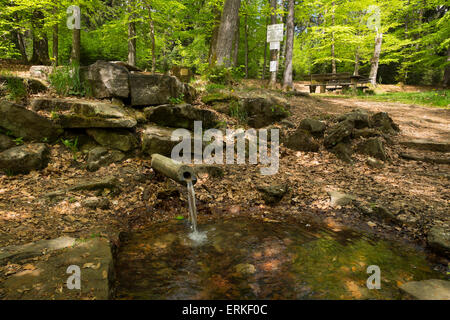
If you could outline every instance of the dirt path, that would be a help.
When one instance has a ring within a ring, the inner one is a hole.
[[[432,140],[438,142],[450,143],[450,109],[445,109],[433,108],[407,104],[399,103],[370,101],[351,99],[329,98],[322,98],[323,101],[328,103],[332,106],[343,107],[359,108],[368,110],[374,112],[387,112],[400,127],[402,136],[407,139],[419,139]]]

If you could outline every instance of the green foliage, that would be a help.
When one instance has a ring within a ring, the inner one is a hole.
[[[77,153],[79,152],[78,147],[78,137],[74,139],[76,140],[65,139],[61,139],[62,143],[72,152],[73,158],[76,162],[77,160]]]
[[[247,121],[248,116],[246,111],[243,109],[242,108],[238,101],[233,100],[233,101],[230,102],[229,111],[230,109],[230,116],[235,118],[241,123],[246,123]]]
[[[24,137],[19,137],[13,140],[17,146],[22,145],[24,143],[23,138]]]
[[[58,94],[66,96],[66,95],[85,96],[90,95],[90,89],[89,85],[81,80],[80,75],[80,67],[75,65],[71,67],[65,66],[56,68],[49,76],[49,81],[51,85],[55,90]]]
[[[169,99],[169,103],[173,105],[180,104],[184,102],[184,94],[182,94],[178,97],[170,97]]]
[[[14,101],[19,102],[27,98],[27,90],[26,86],[21,78],[17,78],[13,76],[5,76],[5,80],[3,86],[4,86],[4,90],[6,94],[6,98]]]
[[[226,87],[226,86],[222,84],[211,83],[206,85],[205,90],[210,93],[218,90],[225,89]]]

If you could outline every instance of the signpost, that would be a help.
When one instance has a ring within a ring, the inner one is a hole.
[[[278,67],[278,52],[280,49],[280,42],[283,41],[284,29],[284,24],[274,24],[268,26],[267,35],[267,40],[270,44],[270,50],[273,51],[277,50],[277,54],[272,55],[272,57],[276,56],[275,60],[270,61],[270,72],[272,72],[272,79],[276,79],[276,74]]]

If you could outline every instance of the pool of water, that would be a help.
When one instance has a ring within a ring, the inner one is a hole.
[[[238,218],[199,225],[199,232],[206,234],[206,239],[199,241],[189,236],[190,228],[181,220],[154,225],[142,231],[125,235],[116,257],[116,298],[121,299],[399,299],[403,297],[398,285],[408,281],[441,278],[441,274],[433,271],[424,254],[412,248],[401,246],[397,243],[374,239],[351,231],[334,232],[329,230],[295,223],[265,222],[248,218]],[[381,271],[381,289],[368,289],[366,283],[369,276],[366,269],[371,265],[378,265]]]

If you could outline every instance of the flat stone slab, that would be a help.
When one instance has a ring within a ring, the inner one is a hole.
[[[416,299],[421,300],[450,300],[450,281],[443,280],[431,279],[432,280],[416,281],[408,282],[400,286],[401,290],[402,290],[412,296]]]
[[[91,240],[78,239],[73,246],[65,248],[53,253],[45,260],[27,264],[25,270],[12,275],[1,284],[3,295],[2,299],[11,300],[58,300],[93,299],[104,300],[113,297],[111,284],[114,278],[113,261],[109,240],[102,238],[89,239]],[[78,266],[80,269],[80,289],[69,289],[67,285],[68,280],[74,273],[67,273],[68,266]]]
[[[437,142],[429,140],[421,139],[417,139],[415,140],[407,140],[399,141],[399,145],[400,144],[406,147],[412,148],[418,150],[424,150],[442,152],[450,152],[450,142]]]
[[[35,257],[43,254],[44,253],[72,246],[75,244],[75,239],[68,237],[61,237],[56,239],[48,240],[43,240],[23,245],[10,246],[6,247],[0,248],[0,265],[6,265],[8,262],[15,263],[25,259]]]

